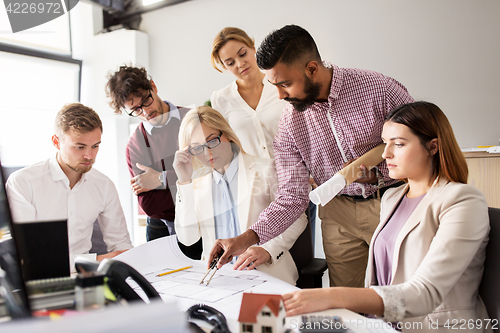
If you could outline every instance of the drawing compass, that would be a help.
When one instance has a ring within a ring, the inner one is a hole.
[[[221,256],[222,255],[219,255],[215,258],[214,258],[210,264],[209,268],[208,268],[206,273],[201,280],[199,284],[208,286],[216,272],[217,272],[218,268],[217,269],[217,264]],[[211,272],[212,272],[208,280],[205,285],[205,279],[210,273]]]

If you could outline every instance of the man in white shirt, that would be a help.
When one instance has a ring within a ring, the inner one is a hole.
[[[87,254],[92,246],[91,239],[94,221],[98,220],[107,248],[108,253],[93,258],[99,260],[113,257],[133,247],[128,232],[124,215],[115,186],[107,176],[92,168],[101,142],[102,124],[98,114],[93,110],[79,103],[67,104],[58,112],[55,122],[55,133],[52,137],[52,142],[58,151],[56,155],[44,161],[14,172],[7,181],[7,191],[14,222],[26,222],[67,219],[70,256],[73,260],[76,255]]]

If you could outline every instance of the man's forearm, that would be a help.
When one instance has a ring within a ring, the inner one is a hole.
[[[238,237],[241,237],[241,244],[245,245],[247,248],[255,244],[258,244],[259,242],[259,237],[255,231],[251,229],[248,229]]]

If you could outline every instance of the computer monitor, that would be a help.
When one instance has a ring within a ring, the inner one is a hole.
[[[63,220],[43,221],[16,223],[13,224],[13,230],[15,234],[19,260],[21,264],[21,269],[24,280],[25,281],[65,277],[70,277],[70,265],[69,246],[67,226],[67,219]]]
[[[13,227],[13,223],[5,187],[5,180],[2,167],[0,162],[0,270],[0,295],[5,300],[9,313],[12,318],[22,318],[31,316],[30,307],[22,274],[21,269],[16,242],[16,236]]]

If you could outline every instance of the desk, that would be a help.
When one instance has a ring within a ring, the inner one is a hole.
[[[16,321],[0,324],[1,333],[29,332],[34,333],[61,333],[70,331],[74,333],[100,333],[173,332],[177,333],[188,332],[185,310],[192,305],[202,302],[219,310],[226,316],[231,333],[239,333],[238,317],[243,291],[248,292],[275,294],[283,294],[299,289],[260,271],[234,271],[228,264],[217,272],[209,287],[203,287],[196,284],[184,284],[177,279],[199,279],[206,270],[206,263],[189,259],[182,254],[178,247],[175,236],[169,236],[149,242],[132,249],[114,258],[127,263],[146,277],[161,294],[163,301],[156,300],[150,304],[139,302],[131,303],[127,306],[108,306],[105,310],[86,313],[79,313],[53,321],[43,318]],[[332,309],[312,314],[317,315],[340,316],[353,330],[348,332],[362,333],[375,332],[396,332],[380,320],[367,319],[351,311],[343,309]],[[156,278],[158,270],[172,269],[192,265],[192,269]],[[301,321],[301,316],[286,317],[286,326],[299,333],[298,326]],[[241,285],[228,286],[236,277],[242,280]]]
[[[500,154],[496,153],[478,152],[466,152],[464,153],[469,169],[468,183],[474,186],[482,191],[486,198],[489,207],[500,208]]]
[[[249,271],[233,271],[230,265],[226,265],[216,273],[209,287],[199,286],[198,282],[206,271],[206,262],[189,259],[182,254],[178,247],[175,236],[169,236],[143,244],[114,258],[125,262],[133,267],[146,277],[150,281],[160,294],[163,300],[168,302],[177,301],[180,309],[184,311],[194,304],[204,303],[215,308],[223,313],[227,319],[230,330],[235,333],[239,331],[239,324],[237,320],[239,313],[243,292],[249,292],[269,294],[283,294],[299,289],[291,285],[263,272],[255,270]],[[341,316],[344,322],[349,322],[356,333],[372,332],[374,321],[378,324],[376,332],[396,332],[391,329],[387,329],[383,321],[368,319],[351,311],[343,309],[333,309],[315,313],[317,315]],[[158,278],[156,275],[168,269],[173,269],[193,265],[193,268]],[[294,328],[294,332],[299,332],[297,325],[301,320],[300,316],[287,317],[287,327]],[[182,283],[189,280],[196,281],[195,283],[190,282]]]

